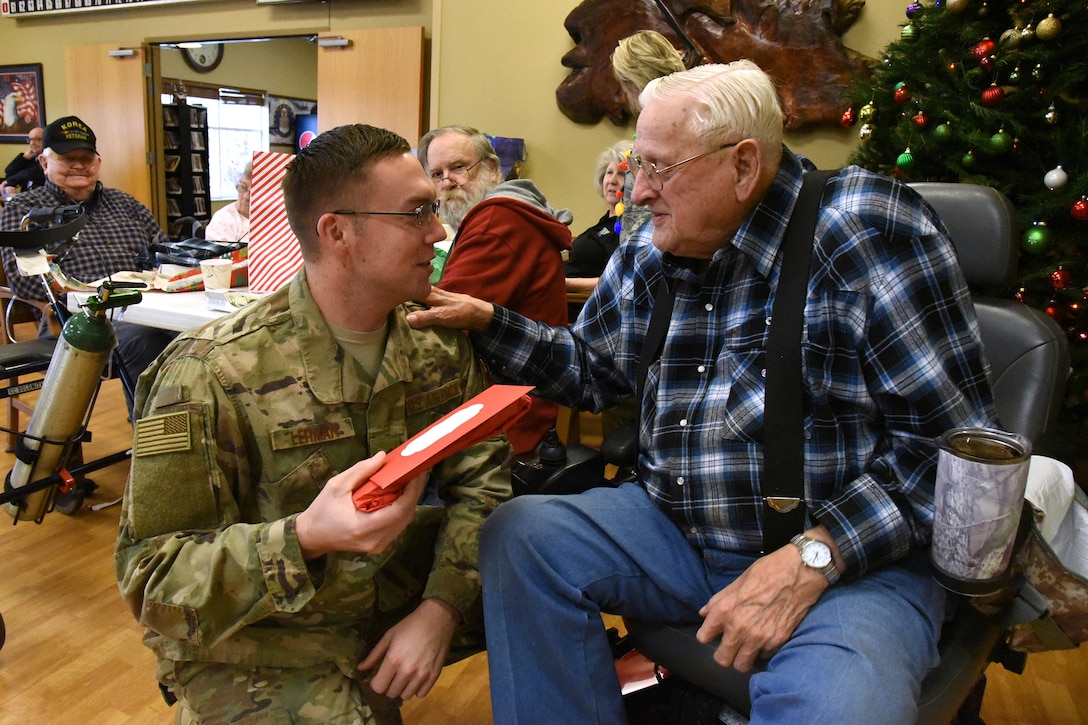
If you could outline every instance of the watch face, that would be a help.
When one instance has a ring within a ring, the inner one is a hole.
[[[196,47],[188,47],[182,48],[182,57],[190,67],[198,72],[209,72],[217,67],[223,58],[224,46],[220,43],[207,43]]]
[[[806,545],[802,551],[802,558],[806,565],[813,568],[822,568],[826,566],[830,563],[832,558],[830,548],[822,542],[816,541],[811,541]]]

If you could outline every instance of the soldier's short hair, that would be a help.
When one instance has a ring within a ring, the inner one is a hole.
[[[321,215],[335,208],[351,182],[363,178],[377,161],[411,151],[410,144],[401,136],[391,131],[363,124],[351,124],[337,127],[319,135],[303,148],[288,165],[282,184],[285,207],[289,223],[300,244],[304,259],[312,259],[317,255],[318,245],[317,223]]]

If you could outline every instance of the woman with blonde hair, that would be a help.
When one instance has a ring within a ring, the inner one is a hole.
[[[638,99],[640,93],[651,80],[685,69],[683,57],[664,36],[654,30],[644,30],[622,39],[613,53],[611,59],[613,73],[620,83],[625,95],[629,109],[636,117],[641,109]]]
[[[643,30],[620,40],[611,58],[613,73],[619,82],[624,94],[629,111],[636,119],[641,109],[639,95],[650,81],[685,69],[683,56],[664,36],[654,30]],[[621,221],[618,242],[623,243],[650,218],[649,210],[632,204],[631,195],[634,184],[634,173],[628,172],[623,184]]]
[[[574,241],[565,268],[567,292],[588,292],[593,289],[609,258],[619,244],[617,213],[622,210],[622,196],[627,162],[633,143],[628,140],[622,140],[605,149],[598,157],[594,177],[594,186],[603,199],[607,209],[606,213],[591,227],[579,235]]]

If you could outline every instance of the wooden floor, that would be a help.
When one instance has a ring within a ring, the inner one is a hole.
[[[7,639],[0,653],[0,723],[161,724],[172,722],[172,711],[163,702],[154,683],[154,656],[140,644],[141,632],[118,596],[112,565],[112,550],[118,522],[118,506],[93,510],[90,505],[110,502],[122,494],[127,462],[95,473],[100,492],[73,517],[51,512],[41,525],[22,523],[12,527],[0,513],[0,611],[6,623]],[[1030,656],[1024,676],[1016,676],[992,665],[983,713],[987,725],[1074,725],[1088,722],[1088,649]],[[485,654],[447,668],[429,697],[408,703],[403,710],[405,722],[411,725],[485,725],[491,722]],[[95,439],[86,447],[89,459],[127,447],[129,434],[119,383],[108,381],[90,425]],[[11,469],[10,457],[0,453],[0,476]]]

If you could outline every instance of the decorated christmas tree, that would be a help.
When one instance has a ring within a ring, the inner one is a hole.
[[[872,78],[852,95],[852,106],[844,111],[842,124],[857,128],[859,140],[852,162],[909,181],[960,181],[990,185],[1006,194],[1017,208],[1022,243],[1017,287],[996,291],[1046,311],[1068,333],[1074,371],[1067,387],[1066,414],[1075,420],[1088,421],[1088,5],[1082,0],[940,0],[907,5],[900,39],[890,44],[875,65]]]

